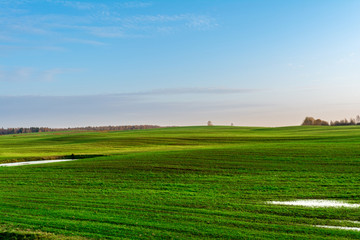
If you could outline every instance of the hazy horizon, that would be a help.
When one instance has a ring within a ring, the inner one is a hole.
[[[23,127],[67,127],[150,124],[164,126],[206,125],[209,120],[218,125],[255,126],[288,126],[299,125],[307,115],[328,121],[354,117],[359,114],[360,65],[360,14],[360,2],[356,0],[299,0],[295,1],[267,0],[217,0],[167,1],[163,0],[143,1],[120,1],[14,0],[0,0],[0,128]]]

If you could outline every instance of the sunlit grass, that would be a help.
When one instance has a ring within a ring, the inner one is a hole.
[[[180,128],[153,129],[144,131],[74,133],[69,132],[7,136],[0,136],[0,152],[2,161],[56,157],[65,157],[71,155],[90,155],[94,157],[69,162],[17,167],[0,168],[0,225],[70,236],[77,236],[99,239],[139,238],[174,239],[207,239],[211,238],[234,239],[248,238],[269,239],[338,239],[360,238],[360,232],[313,227],[319,225],[358,227],[356,223],[344,221],[360,221],[360,209],[324,208],[315,209],[298,206],[268,205],[267,201],[281,201],[303,199],[345,200],[349,202],[360,203],[360,127],[302,127],[268,128],[206,127],[186,127]]]

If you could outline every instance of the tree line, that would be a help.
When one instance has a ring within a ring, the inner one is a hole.
[[[302,125],[305,126],[311,125],[324,126],[343,126],[356,125],[360,125],[360,116],[358,115],[357,114],[356,118],[345,119],[333,121],[328,122],[320,119],[316,119],[312,117],[306,117],[303,122]]]
[[[127,125],[123,126],[99,126],[95,127],[91,126],[86,127],[64,128],[59,128],[37,127],[33,127],[25,128],[21,127],[17,128],[1,128],[0,131],[0,135],[13,134],[34,133],[46,132],[67,131],[119,131],[132,130],[149,129],[156,128],[160,128],[160,126],[154,125]]]

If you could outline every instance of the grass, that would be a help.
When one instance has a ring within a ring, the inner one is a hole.
[[[316,239],[359,239],[360,232],[318,228],[312,225],[323,225],[356,227],[360,225],[345,220],[360,221],[360,209],[332,208],[308,208],[296,206],[267,205],[269,200],[320,199],[341,200],[360,203],[360,128],[355,127],[295,127],[273,128],[207,127],[168,128],[122,132],[69,132],[0,136],[0,161],[5,162],[35,159],[64,158],[71,155],[92,157],[70,162],[0,168],[0,226],[0,234],[18,234],[14,239],[46,239],[50,235],[60,239],[70,237],[92,239]],[[25,238],[35,234],[38,238]]]

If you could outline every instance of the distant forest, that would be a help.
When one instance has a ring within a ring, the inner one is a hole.
[[[0,131],[0,135],[12,134],[33,133],[46,132],[67,131],[99,131],[115,131],[134,130],[145,129],[160,128],[160,126],[154,125],[127,125],[125,126],[105,126],[93,127],[89,126],[87,127],[65,128],[55,128],[41,127],[19,128],[1,128]]]
[[[357,114],[356,118],[350,118],[349,120],[345,118],[345,119],[337,121],[330,121],[330,123],[326,121],[319,119],[315,119],[312,117],[306,117],[302,124],[304,126],[312,125],[325,126],[341,126],[356,125],[360,125],[360,116],[358,115]]]

